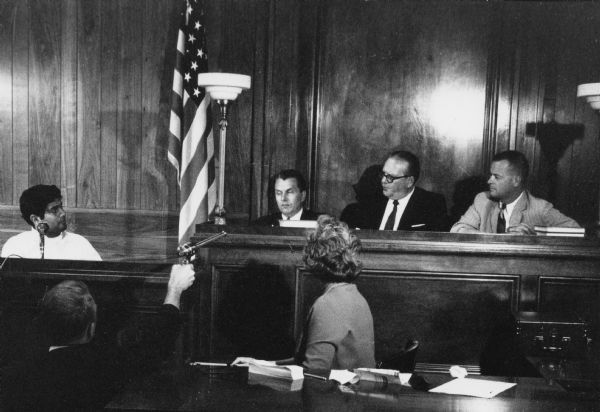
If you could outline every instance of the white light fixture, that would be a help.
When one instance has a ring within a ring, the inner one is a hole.
[[[600,110],[600,83],[585,83],[587,84],[582,84],[577,87],[577,97],[585,97],[587,101],[594,110]]]
[[[212,99],[216,101],[220,108],[220,117],[219,122],[220,132],[219,155],[219,183],[217,195],[217,203],[212,214],[215,225],[226,225],[226,214],[224,206],[225,150],[226,141],[227,113],[228,106],[230,101],[234,101],[242,91],[250,88],[251,84],[251,77],[246,75],[227,73],[221,73],[213,72],[211,73],[202,73],[198,75],[198,86],[204,87],[206,91]]]

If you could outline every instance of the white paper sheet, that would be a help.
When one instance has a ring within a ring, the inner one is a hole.
[[[430,390],[429,392],[472,396],[486,398],[491,398],[504,391],[516,385],[516,383],[511,383],[495,381],[466,378],[457,378]]]

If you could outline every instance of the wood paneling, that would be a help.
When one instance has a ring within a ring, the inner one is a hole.
[[[118,166],[117,159],[117,120],[119,107],[118,96],[118,82],[119,76],[118,71],[120,55],[120,46],[116,24],[118,20],[118,0],[109,0],[102,3],[101,10],[102,33],[101,42],[102,46],[101,55],[101,105],[100,109],[101,119],[101,145],[94,150],[100,150],[100,162],[97,166],[100,174],[100,207],[111,208],[116,208],[117,186],[116,182]]]
[[[77,99],[78,49],[78,0],[61,0],[62,11],[61,22],[61,75],[60,80],[61,84],[60,97],[61,141],[61,159],[60,164],[61,175],[60,186],[62,190],[63,204],[67,206],[77,206],[77,184],[77,109],[78,103]]]
[[[346,203],[353,200],[351,186],[368,166],[382,162],[387,152],[400,148],[413,151],[422,159],[420,186],[442,192],[450,199],[453,183],[466,174],[479,173],[481,165],[487,62],[493,16],[489,8],[471,5],[404,2],[400,8],[398,3],[380,2],[355,2],[342,6],[342,2],[332,2],[328,8],[320,62],[320,103],[319,107],[317,201],[318,209],[338,214]]]
[[[118,24],[117,24],[119,51],[117,63],[118,78],[117,85],[117,149],[116,155],[117,165],[117,174],[116,207],[120,209],[139,209],[141,196],[141,155],[142,141],[141,128],[142,114],[140,109],[141,95],[141,72],[142,54],[140,49],[142,29],[141,25],[142,21],[138,3],[134,0],[120,0],[117,4]]]
[[[173,74],[175,54],[172,40],[176,37],[176,25],[170,25],[166,30],[156,30],[157,26],[161,24],[165,16],[170,16],[169,21],[175,21],[175,17],[181,9],[178,2],[165,2],[161,0],[153,0],[144,3],[144,13],[141,25],[142,31],[143,57],[141,74],[142,80],[142,147],[147,149],[141,151],[142,157],[141,170],[141,209],[150,210],[176,210],[177,188],[175,172],[166,159],[164,149],[167,145],[170,113],[170,99],[171,91],[170,82]],[[151,84],[161,85],[159,87],[145,87]]]
[[[58,184],[61,180],[61,26],[62,8],[59,3],[51,0],[30,0],[30,12],[31,24],[29,34],[29,53],[30,57],[29,66],[29,124],[30,128],[29,141],[30,148],[29,153],[29,184]]]
[[[11,43],[12,28],[10,24],[0,23],[0,62],[0,173],[0,204],[12,204],[12,183],[13,179],[12,162],[12,95],[12,41]],[[0,16],[4,16],[13,15],[16,5],[16,1],[5,1],[0,4]]]
[[[30,0],[15,2],[12,14],[14,21],[10,24],[13,34],[12,40],[13,60],[12,96],[13,112],[12,136],[13,154],[13,160],[12,171],[13,181],[12,204],[18,204],[20,194],[29,186],[29,132],[30,128],[29,115],[29,60]]]
[[[79,2],[78,13],[78,85],[77,92],[79,104],[77,114],[78,131],[77,148],[77,205],[81,207],[101,207],[101,185],[102,171],[109,167],[101,168],[101,156],[103,144],[101,131],[102,127],[101,99],[103,88],[110,86],[103,83],[102,70],[102,63],[107,56],[102,54],[102,47],[104,40],[102,34],[102,10],[99,3],[94,0],[84,0]]]

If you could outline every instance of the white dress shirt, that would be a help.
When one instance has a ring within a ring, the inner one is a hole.
[[[506,224],[506,229],[508,229],[511,216],[516,204],[521,198],[522,197],[524,192],[522,192],[514,201],[509,204],[506,204],[506,207],[504,211],[504,215]]]
[[[414,192],[414,187],[413,190],[407,195],[401,199],[397,199],[398,203],[393,230],[397,230],[399,223],[409,201],[411,197]],[[393,210],[394,206],[394,199],[389,198],[387,203],[385,211],[380,225],[379,230],[384,230],[388,219]]]
[[[303,208],[301,208],[299,212],[288,218],[286,215],[285,217],[282,213],[282,220],[293,220],[297,221],[301,220],[301,216],[303,211]]]
[[[89,242],[89,241],[82,236],[71,232],[63,231],[59,236],[52,238],[45,236],[44,247],[44,259],[50,259],[73,260],[83,260],[98,261],[102,260],[99,254]],[[40,235],[33,227],[30,231],[21,233],[12,237],[7,240],[2,249],[1,256],[6,257],[11,256],[32,259],[41,259],[41,253],[39,245],[40,241]]]

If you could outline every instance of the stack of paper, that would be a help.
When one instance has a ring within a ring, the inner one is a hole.
[[[575,228],[557,227],[535,226],[534,225],[534,229],[538,235],[545,236],[550,236],[573,237],[584,237],[585,233],[585,228]]]

